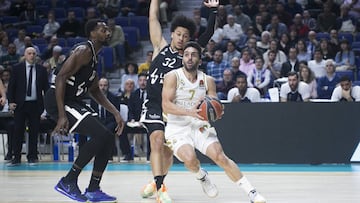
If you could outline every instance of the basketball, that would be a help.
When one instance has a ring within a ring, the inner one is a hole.
[[[219,99],[206,96],[203,101],[199,104],[198,109],[202,109],[201,110],[198,114],[204,118],[204,120],[212,122],[214,122],[222,117],[224,107],[223,106],[223,105]]]

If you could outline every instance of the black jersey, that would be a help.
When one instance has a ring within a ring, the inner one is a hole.
[[[96,76],[97,61],[96,54],[94,49],[93,44],[90,40],[86,42],[80,43],[76,45],[72,49],[69,53],[71,55],[76,49],[80,49],[85,47],[86,46],[90,47],[93,56],[89,63],[80,68],[78,72],[68,78],[66,82],[65,95],[65,96],[64,100],[73,99],[81,99],[87,94],[89,87],[91,87],[93,83]],[[61,67],[58,67],[60,68],[56,70],[54,74],[56,75],[59,71]]]
[[[151,102],[158,102],[160,106],[161,105],[162,99],[161,100],[162,95],[162,91],[164,75],[170,71],[182,67],[182,56],[180,56],[178,52],[171,49],[170,45],[167,45],[162,49],[152,62],[150,66],[149,73],[149,77],[147,81],[147,97],[150,103]]]

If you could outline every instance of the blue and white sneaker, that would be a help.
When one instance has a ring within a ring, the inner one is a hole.
[[[90,192],[86,189],[85,193],[84,194],[86,198],[87,198],[89,202],[105,202],[112,203],[117,202],[117,198],[113,196],[111,196],[105,193],[99,189],[95,191],[91,192]]]
[[[79,202],[87,202],[87,198],[81,192],[78,186],[76,181],[68,182],[68,183],[64,181],[64,176],[58,183],[55,187],[54,189],[64,195],[70,198]]]

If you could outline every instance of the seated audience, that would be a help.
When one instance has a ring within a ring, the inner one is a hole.
[[[314,60],[310,60],[308,63],[308,67],[314,72],[316,78],[318,78],[322,77],[326,75],[325,64],[325,60],[323,58],[322,53],[320,49],[316,49],[314,53]]]
[[[123,93],[125,89],[125,83],[126,83],[128,79],[132,79],[134,81],[138,81],[138,68],[137,64],[133,63],[127,63],[125,66],[125,74],[122,75],[121,80],[121,85],[120,89]],[[137,83],[136,83],[134,88],[136,89],[138,88]]]
[[[305,102],[309,101],[311,94],[309,85],[304,82],[300,81],[298,74],[295,72],[290,72],[288,75],[288,82],[285,83],[281,85],[280,92],[280,101],[283,102]]]
[[[353,86],[351,81],[349,77],[347,76],[342,76],[344,77],[340,78],[340,85],[334,89],[334,90],[331,97],[331,101],[349,101],[347,102],[356,101],[360,101],[360,86]]]
[[[216,83],[220,83],[223,79],[223,74],[224,70],[230,68],[230,65],[225,61],[223,61],[223,52],[220,50],[216,50],[213,57],[213,61],[209,61],[211,62],[207,63],[207,67],[206,71],[208,75],[213,77],[214,78]]]
[[[140,64],[138,70],[138,74],[143,73],[148,73],[150,66],[150,65],[152,61],[153,51],[148,51],[146,55],[146,61],[144,63]]]
[[[297,52],[296,48],[292,47],[289,51],[288,60],[284,63],[283,63],[281,68],[281,72],[280,76],[282,77],[286,77],[287,76],[289,72],[299,72],[299,62],[297,58]]]
[[[265,67],[264,66],[264,62],[262,58],[260,57],[259,57],[255,59],[255,69],[251,70],[247,78],[247,82],[249,87],[253,87],[259,90],[260,94],[263,95],[267,92],[267,89],[270,82],[270,71]]]
[[[317,88],[318,98],[321,99],[330,99],[333,91],[340,81],[340,79],[338,75],[336,74],[335,69],[335,63],[332,59],[328,59],[325,63],[326,75],[322,77],[319,78],[317,82]]]
[[[235,81],[234,83],[233,78],[232,71],[229,69],[225,69],[223,73],[223,81],[219,83],[216,84],[216,89],[217,95],[220,100],[226,100],[227,96],[229,90],[235,86]]]
[[[260,102],[260,94],[258,90],[255,88],[249,87],[248,88],[246,75],[239,74],[236,79],[236,87],[233,88],[229,90],[227,98],[228,101],[233,103],[240,102],[248,103],[249,102]]]
[[[300,81],[302,81],[308,84],[310,88],[311,93],[310,96],[311,99],[315,99],[318,97],[317,92],[317,83],[314,74],[307,65],[307,63],[306,61],[303,61],[299,62],[299,71]]]
[[[354,70],[356,68],[355,63],[355,55],[353,51],[351,49],[349,42],[345,39],[343,39],[340,43],[340,51],[336,53],[335,59],[336,65],[336,71],[350,70]]]
[[[240,60],[240,63],[239,70],[246,74],[248,76],[255,68],[255,64],[253,59],[251,59],[249,49],[248,51],[247,49],[242,51],[242,56]]]

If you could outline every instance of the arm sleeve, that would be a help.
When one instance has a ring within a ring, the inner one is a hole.
[[[210,8],[210,15],[209,15],[207,27],[203,34],[202,33],[200,37],[199,35],[198,41],[199,45],[203,48],[205,48],[208,42],[212,36],[214,32],[215,21],[217,12],[217,8],[216,7],[214,8]]]

